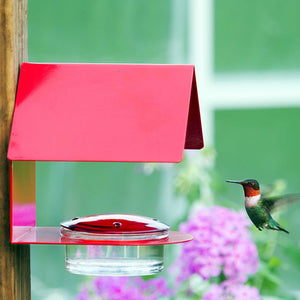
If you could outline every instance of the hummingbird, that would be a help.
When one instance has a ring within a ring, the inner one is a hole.
[[[286,229],[282,228],[279,223],[274,220],[271,215],[272,210],[276,207],[282,204],[292,202],[300,199],[300,195],[296,194],[287,195],[283,196],[266,198],[261,195],[258,181],[253,179],[246,179],[248,180],[238,181],[227,180],[226,182],[233,183],[241,184],[244,190],[245,200],[245,208],[247,213],[249,217],[253,223],[260,231],[264,228],[273,230],[282,231],[286,233],[290,233]]]

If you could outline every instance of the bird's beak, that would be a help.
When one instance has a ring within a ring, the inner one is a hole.
[[[226,180],[226,182],[239,184],[243,184],[243,181],[236,181],[230,180]]]

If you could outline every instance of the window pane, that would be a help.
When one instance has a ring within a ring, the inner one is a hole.
[[[238,72],[243,71],[300,70],[300,40],[299,36],[300,20],[299,16],[300,2],[296,0],[283,1],[279,0],[266,0],[262,1],[258,0],[248,1],[244,0],[240,1],[230,0],[215,0],[214,15],[214,23],[215,31],[214,44],[215,72]]]
[[[168,56],[169,35],[171,30],[171,1],[151,0],[153,1],[141,0],[137,1],[133,0],[119,1],[113,0],[91,0],[87,1],[77,0],[56,0],[48,1],[30,0],[28,5],[29,32],[28,36],[29,52],[29,60],[37,62],[42,61],[67,62],[109,62],[114,63],[123,62],[162,63],[166,61]]]

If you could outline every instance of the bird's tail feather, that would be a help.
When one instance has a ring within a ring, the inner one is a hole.
[[[269,227],[271,229],[285,232],[285,233],[289,234],[289,231],[288,231],[280,226],[276,221],[272,219],[270,222]]]
[[[290,232],[285,229],[279,226],[277,226],[280,231],[284,231],[285,233],[290,234],[288,233]]]

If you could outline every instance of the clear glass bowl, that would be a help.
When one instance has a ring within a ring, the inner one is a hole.
[[[161,271],[164,267],[164,245],[136,246],[95,245],[66,245],[66,268],[69,272],[82,275],[103,276],[139,276],[155,274]]]
[[[168,238],[169,234],[169,226],[154,219],[142,216],[122,214],[108,214],[106,215],[98,215],[76,218],[66,222],[61,223],[61,236],[70,240],[78,240],[78,244],[73,244],[66,245],[66,269],[70,272],[84,275],[107,276],[138,276],[155,274],[163,269],[164,265],[164,244],[150,245],[152,244],[142,245],[146,242]],[[128,242],[135,242],[134,245],[128,245]],[[87,241],[91,244],[85,245],[83,241]],[[93,241],[98,244],[93,245]],[[112,244],[108,244],[111,240]]]

